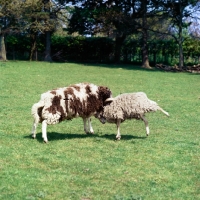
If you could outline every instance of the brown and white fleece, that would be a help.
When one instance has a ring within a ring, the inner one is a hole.
[[[76,117],[81,117],[84,122],[84,130],[87,134],[88,132],[93,133],[93,129],[91,125],[91,121],[90,117],[95,115],[103,110],[104,103],[106,99],[112,97],[112,93],[110,89],[104,86],[98,86],[91,83],[79,83],[66,87],[54,89],[42,94],[40,101],[32,106],[31,112],[34,118],[32,133],[32,137],[35,138],[36,136],[36,128],[38,123],[42,123],[42,136],[45,142],[47,142],[47,132],[46,134],[47,125],[56,124],[64,120],[68,120],[72,119]]]

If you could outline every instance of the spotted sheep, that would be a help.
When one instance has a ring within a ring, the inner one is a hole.
[[[44,142],[48,143],[47,134],[47,125],[56,124],[62,121],[66,120],[70,120],[77,117],[82,117],[84,124],[84,131],[87,133],[94,133],[91,123],[91,116],[93,116],[97,113],[102,112],[105,100],[112,97],[112,93],[110,89],[104,86],[98,86],[91,83],[78,83],[80,84],[69,85],[71,86],[51,90],[46,92],[41,95],[40,101],[32,106],[31,112],[34,118],[34,120],[31,134],[33,138],[36,138],[36,130],[38,123],[42,123],[42,137]]]

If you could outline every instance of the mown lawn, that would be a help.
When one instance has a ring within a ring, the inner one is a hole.
[[[172,73],[149,70],[144,70],[128,65],[93,65],[66,63],[20,62],[0,63],[0,189],[0,199],[21,199],[48,199],[91,200],[123,200],[144,199],[153,200],[162,199],[166,200],[171,199],[181,200],[200,199],[200,98],[200,74]],[[107,85],[112,91],[114,96],[126,92],[145,91],[150,99],[157,101],[162,108],[169,112],[169,118],[159,112],[147,114],[150,128],[150,136],[146,137],[144,122],[133,120],[124,122],[121,127],[121,133],[122,137],[120,141],[115,141],[116,129],[115,125],[111,124],[102,125],[97,119],[93,118],[94,135],[86,135],[83,130],[83,121],[79,118],[52,126],[48,126],[48,144],[43,144],[41,136],[41,124],[37,130],[37,139],[31,139],[30,134],[32,125],[31,106],[39,100],[40,94],[50,89],[66,86],[81,82],[91,82],[98,85]]]

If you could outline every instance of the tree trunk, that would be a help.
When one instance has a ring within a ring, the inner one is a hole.
[[[142,0],[143,17],[142,20],[142,68],[151,68],[149,64],[148,51],[148,47],[147,43],[148,39],[147,24],[147,20],[146,16],[147,10],[147,0]]]
[[[46,33],[46,43],[45,56],[44,61],[52,62],[51,53],[51,33],[52,32],[48,31]]]
[[[182,45],[183,41],[182,28],[182,14],[183,12],[182,7],[180,2],[179,5],[180,12],[179,25],[179,36],[178,40],[179,48],[179,67],[181,70],[184,65],[184,61],[183,50]]]
[[[45,53],[44,60],[45,61],[51,62],[52,61],[51,54],[51,28],[49,26],[49,21],[47,20],[46,22],[47,28],[45,33],[46,41]],[[44,7],[44,13],[45,11],[48,16],[50,20],[51,18],[50,13],[51,1],[49,0],[42,0]]]
[[[157,55],[157,53],[155,52],[153,52],[153,61],[154,65],[156,65]]]
[[[31,36],[31,44],[32,46],[31,47],[29,60],[32,61],[33,59],[33,57],[36,52],[36,43],[37,45],[36,38],[36,34],[33,33]]]
[[[147,37],[147,31],[145,30],[143,30],[143,36],[142,41],[143,39],[142,54],[142,68],[151,68],[149,64],[148,52]]]
[[[4,39],[4,37],[1,33],[0,38],[0,61],[6,61],[7,59],[6,55],[6,51]]]
[[[14,44],[12,48],[13,52],[13,60],[16,60],[16,55],[15,46]]]
[[[179,42],[179,67],[181,70],[184,65],[184,57],[183,53],[182,42]],[[180,41],[180,38],[179,39]]]

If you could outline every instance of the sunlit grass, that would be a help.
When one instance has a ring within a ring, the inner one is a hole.
[[[72,199],[76,200],[117,199],[123,200],[134,199],[186,199],[200,199],[200,167],[199,163],[200,157],[199,147],[200,121],[200,88],[199,75],[184,73],[168,73],[150,70],[142,70],[137,67],[126,65],[93,65],[66,63],[20,62],[7,62],[0,65],[0,138],[0,199]],[[144,122],[133,120],[124,122],[121,127],[121,141],[115,141],[116,127],[112,124],[101,125],[94,117],[92,123],[96,134],[92,135],[85,135],[83,129],[83,121],[79,118],[52,126],[48,126],[48,144],[42,143],[41,130],[41,125],[37,128],[37,140],[30,139],[30,133],[33,119],[30,113],[31,106],[39,100],[40,94],[50,89],[61,87],[80,82],[91,82],[98,85],[107,85],[112,91],[114,96],[126,92],[145,91],[150,99],[154,100],[170,114],[169,118],[158,112],[147,114],[150,128],[150,135],[147,139],[145,132]]]

